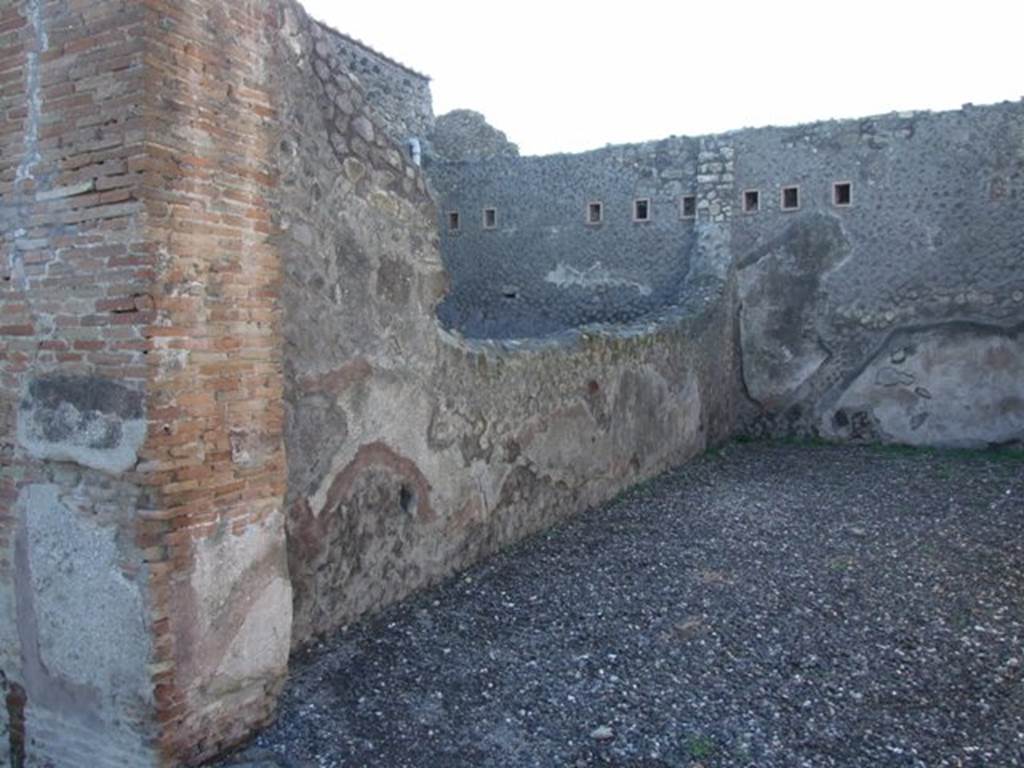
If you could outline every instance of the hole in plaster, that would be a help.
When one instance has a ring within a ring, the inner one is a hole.
[[[852,186],[851,182],[837,182],[833,184],[833,204],[836,206],[848,206],[852,204]]]
[[[497,226],[497,212],[495,208],[483,208],[483,229],[495,229]]]
[[[596,201],[588,203],[587,210],[587,223],[593,225],[602,223],[603,219],[603,203]]]
[[[402,512],[411,516],[415,515],[417,511],[417,497],[415,491],[406,485],[402,485],[399,494],[399,502]]]
[[[448,227],[449,231],[458,231],[460,228],[460,217],[458,211],[450,211],[448,214]]]
[[[633,212],[633,220],[636,222],[643,222],[650,221],[650,198],[640,198],[635,200],[634,199]]]
[[[795,186],[782,187],[781,198],[781,206],[782,210],[797,210],[800,206],[799,191],[799,187]]]
[[[681,198],[680,209],[681,218],[685,219],[696,218],[696,204],[697,200],[695,195],[685,195]]]
[[[758,190],[746,190],[743,194],[743,211],[746,213],[753,213],[758,211],[760,207],[760,196]]]
[[[503,297],[507,299],[518,299],[518,289],[513,286],[504,286],[501,292]]]

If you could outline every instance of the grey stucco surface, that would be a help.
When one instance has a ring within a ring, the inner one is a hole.
[[[451,291],[438,311],[443,323],[471,337],[509,338],[545,335],[595,322],[628,323],[679,303],[695,241],[694,221],[680,217],[679,197],[695,191],[697,145],[693,140],[671,139],[660,142],[604,149],[577,155],[493,158],[481,161],[430,165],[428,172],[439,195],[439,221],[444,259],[452,281]],[[633,200],[651,198],[651,221],[633,222]],[[594,226],[586,221],[589,202],[603,203],[603,222]],[[483,208],[496,208],[497,227],[483,229]],[[458,210],[461,222],[458,233],[448,230],[447,213]]]
[[[826,411],[820,428],[827,437],[867,440],[894,440],[905,444],[974,447],[1012,443],[1024,435],[1024,394],[1021,387],[1024,376],[1024,325],[1008,331],[996,326],[962,323],[950,323],[923,329],[902,330],[892,335],[832,405],[830,420]]]
[[[32,591],[37,635],[31,639],[37,645],[41,664],[50,674],[81,688],[110,695],[147,699],[151,694],[151,684],[145,672],[150,642],[146,626],[147,620],[139,584],[124,577],[119,566],[122,555],[117,542],[118,530],[115,526],[103,525],[67,505],[57,485],[33,485],[23,490],[21,503],[26,530],[27,556],[31,581],[22,597]]]
[[[17,714],[26,724],[27,738],[31,740],[26,766],[115,765],[156,765],[151,716],[154,692],[149,674],[152,646],[145,593],[147,571],[137,566],[134,542],[125,533],[125,520],[131,512],[134,489],[93,472],[87,479],[70,465],[54,465],[51,482],[23,486],[16,502],[17,528],[12,553],[15,569],[11,599],[0,601],[0,620],[16,632],[15,642],[7,648],[21,648],[17,659],[4,659],[7,688],[18,687],[29,694]]]

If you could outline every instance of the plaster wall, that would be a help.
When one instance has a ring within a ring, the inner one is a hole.
[[[877,440],[926,445],[986,446],[1024,439],[1024,381],[1014,374],[1024,363],[1018,328],[1024,319],[1024,104],[1017,102],[942,113],[909,113],[780,129],[747,130],[727,135],[735,150],[737,189],[760,188],[764,210],[734,217],[731,243],[739,275],[740,336],[747,407],[745,429],[756,434],[804,434],[836,439]],[[800,209],[792,213],[780,210],[780,188],[785,185],[800,185]],[[852,205],[833,205],[832,183],[850,182]]]

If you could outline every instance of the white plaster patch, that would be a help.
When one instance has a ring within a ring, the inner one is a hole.
[[[272,514],[263,524],[251,525],[240,535],[226,534],[198,543],[191,585],[197,601],[197,626],[195,635],[200,644],[194,659],[200,676],[217,675],[224,683],[236,683],[241,680],[265,676],[285,669],[289,652],[292,609],[290,585],[284,575],[284,545],[283,514]],[[228,631],[236,632],[225,645],[226,654],[211,656],[210,652]],[[233,613],[244,609],[245,615],[237,629],[233,629]],[[215,663],[215,669],[203,667]]]
[[[834,414],[841,410],[847,413],[866,412],[873,416],[882,432],[891,439],[905,444],[973,447],[991,443],[997,444],[1024,438],[1024,339],[971,329],[937,329],[916,334],[905,343],[882,353],[862,371],[832,409],[823,415],[821,427],[826,435],[841,435],[841,427],[834,421]]]
[[[148,699],[151,694],[146,666],[151,654],[150,637],[146,628],[146,614],[139,583],[125,578],[119,564],[124,555],[118,550],[115,527],[98,525],[91,520],[88,511],[71,509],[62,502],[57,485],[35,484],[22,489],[17,504],[27,530],[28,554],[41,660],[51,674],[107,694],[125,695],[129,693]]]
[[[604,267],[599,261],[588,268],[580,270],[564,263],[560,263],[544,277],[545,281],[562,288],[575,286],[585,288],[615,287],[634,288],[640,296],[648,296],[653,292],[650,286],[624,276],[619,275]]]
[[[262,677],[282,669],[287,661],[287,650],[290,644],[290,631],[292,620],[292,594],[289,582],[283,578],[275,578],[254,602],[240,630],[231,643],[216,672],[216,678],[236,682],[247,678]]]

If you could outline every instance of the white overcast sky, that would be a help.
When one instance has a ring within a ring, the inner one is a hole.
[[[585,150],[609,144],[722,131],[749,126],[784,125],[829,118],[867,116],[896,110],[957,108],[964,103],[982,104],[1024,98],[1024,0],[814,0],[749,2],[742,0],[591,2],[568,0],[446,1],[419,3],[302,0],[313,16],[431,77],[436,115],[458,107],[480,111],[527,154]]]

